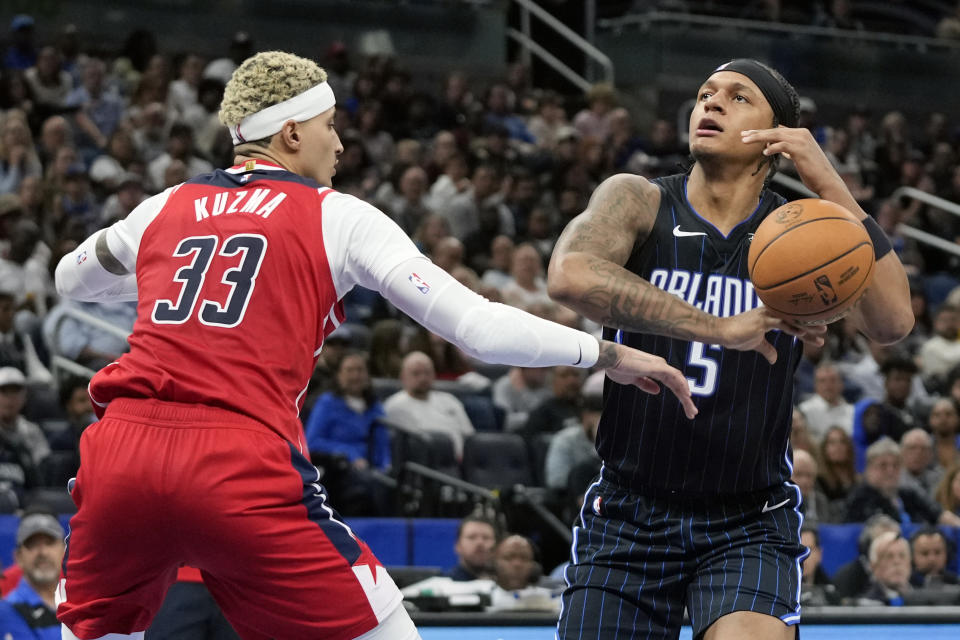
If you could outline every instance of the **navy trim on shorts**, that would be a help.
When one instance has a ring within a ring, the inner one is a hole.
[[[320,477],[319,471],[295,448],[293,444],[288,442],[291,453],[291,463],[303,480],[303,493],[302,502],[306,508],[309,519],[318,525],[326,536],[351,567],[359,559],[362,550],[351,529],[341,519],[339,515],[328,503],[328,496],[324,487],[319,483]]]

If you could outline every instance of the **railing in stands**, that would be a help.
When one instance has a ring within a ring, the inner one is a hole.
[[[87,324],[95,328],[126,340],[130,334],[130,332],[93,315],[72,307],[65,307],[56,321],[52,334],[53,341],[52,346],[51,363],[52,373],[55,379],[59,379],[61,371],[89,379],[93,377],[96,372],[62,355],[59,339],[60,330],[62,325],[66,320],[71,319]]]
[[[897,225],[897,233],[903,236],[951,254],[960,256],[960,244],[946,240],[923,230],[902,223]],[[955,203],[911,187],[901,187],[892,193],[891,198],[904,197],[913,199],[960,216],[960,204]],[[777,174],[773,177],[773,181],[806,197],[818,197],[816,193],[809,189],[799,180],[783,174]]]
[[[512,0],[520,9],[521,30],[507,28],[507,35],[522,47],[521,59],[528,67],[531,61],[531,54],[535,55],[585,93],[591,86],[592,82],[563,62],[534,40],[531,35],[531,16],[538,18],[547,26],[583,52],[587,62],[597,64],[602,70],[601,81],[614,85],[614,68],[611,59],[591,43],[564,24],[554,16],[531,0]],[[588,28],[592,29],[592,22]]]
[[[930,48],[960,49],[960,40],[942,39],[886,33],[805,25],[788,24],[766,21],[702,15],[674,12],[652,11],[615,18],[598,20],[597,25],[602,28],[619,31],[629,27],[638,27],[645,28],[657,23],[671,23],[757,31],[788,35],[816,36],[909,47],[924,51]]]

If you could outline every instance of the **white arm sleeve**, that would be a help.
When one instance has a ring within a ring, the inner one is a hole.
[[[101,263],[97,255],[96,246],[98,239],[110,230],[105,229],[94,233],[69,254],[63,256],[57,266],[55,276],[56,289],[59,295],[71,299],[92,302],[98,302],[111,300],[126,301],[137,301],[137,287],[135,273],[117,274],[107,270]]]
[[[142,202],[126,217],[104,230],[97,231],[83,242],[72,252],[61,259],[56,269],[55,278],[56,289],[61,296],[77,300],[92,302],[119,301],[137,301],[137,288],[135,270],[140,241],[145,230],[159,214],[170,195],[177,187],[173,187]],[[105,239],[107,251],[98,256],[97,243],[102,234]]]
[[[537,317],[513,307],[491,302],[462,285],[447,273],[422,256],[401,262],[387,277],[381,292],[392,303],[434,333],[455,344],[469,355],[484,361],[515,366],[538,367],[565,365],[587,368],[595,364],[599,356],[599,343],[593,336]]]

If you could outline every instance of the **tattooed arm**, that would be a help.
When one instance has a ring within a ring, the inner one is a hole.
[[[636,243],[642,243],[652,230],[660,202],[660,189],[641,176],[619,174],[606,179],[594,192],[586,210],[570,222],[559,239],[549,265],[548,282],[550,296],[602,325],[634,332],[654,333],[671,337],[717,343],[720,337],[720,318],[706,313],[623,268]]]
[[[548,286],[551,297],[589,318],[606,326],[633,332],[653,333],[675,338],[717,344],[736,349],[758,351],[772,363],[776,360],[776,351],[765,338],[766,332],[775,328],[818,343],[820,339],[807,333],[823,333],[820,329],[798,329],[760,308],[731,318],[721,318],[705,313],[676,296],[662,290],[623,267],[636,244],[644,241],[652,230],[660,202],[660,189],[641,176],[620,174],[608,178],[596,189],[585,211],[570,222],[558,241],[548,270]]]

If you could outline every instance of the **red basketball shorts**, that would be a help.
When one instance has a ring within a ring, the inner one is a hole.
[[[237,414],[215,408],[147,400],[117,399],[109,405],[104,419],[85,430],[81,440],[81,467],[71,493],[79,510],[71,519],[57,614],[78,638],[93,639],[111,633],[126,634],[147,629],[182,564],[199,568],[208,588],[243,639],[350,640],[372,629],[401,603],[400,591],[371,552],[329,506],[316,469],[290,444],[259,423]]]

